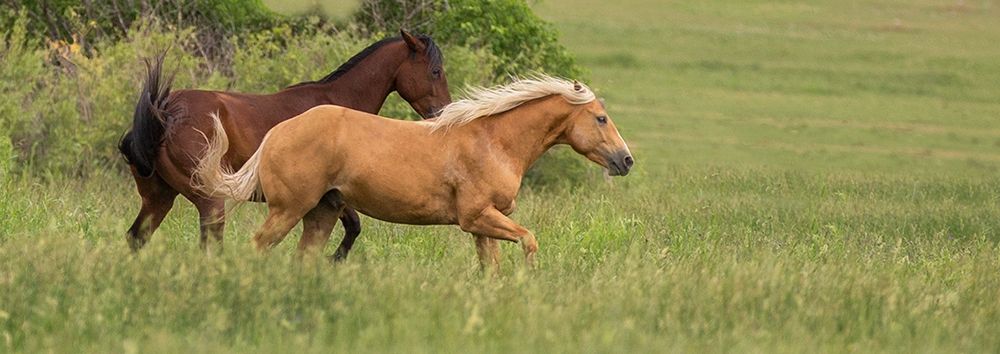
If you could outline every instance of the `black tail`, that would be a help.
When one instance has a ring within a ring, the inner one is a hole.
[[[127,162],[136,167],[141,177],[148,177],[154,174],[154,162],[165,131],[165,123],[168,117],[169,98],[172,75],[165,82],[161,82],[161,71],[165,52],[157,56],[153,62],[146,58],[147,76],[134,112],[132,129],[123,136],[119,144],[119,150]]]

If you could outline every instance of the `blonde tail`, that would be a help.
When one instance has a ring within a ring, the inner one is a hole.
[[[222,164],[222,159],[229,147],[228,137],[219,118],[217,113],[212,113],[214,135],[211,139],[202,133],[208,145],[203,156],[198,162],[192,177],[192,183],[195,188],[209,196],[216,197],[228,197],[240,201],[247,201],[257,199],[262,195],[259,184],[259,177],[258,170],[263,149],[269,135],[265,135],[264,139],[257,150],[239,171],[233,172],[230,166]]]

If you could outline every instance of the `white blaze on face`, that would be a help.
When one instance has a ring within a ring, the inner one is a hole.
[[[631,156],[631,153],[629,148],[623,138],[620,134],[619,130],[616,127],[615,132],[618,138],[622,143],[627,153]]]

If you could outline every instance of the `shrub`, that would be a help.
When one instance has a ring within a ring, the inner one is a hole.
[[[22,13],[8,30],[3,33],[3,41],[0,45],[0,98],[0,132],[4,132],[7,138],[22,159],[27,160],[31,154],[45,154],[45,141],[50,140],[53,132],[50,126],[40,121],[46,117],[53,117],[65,111],[68,105],[65,101],[55,100],[51,98],[60,94],[60,90],[51,85],[58,75],[47,68],[45,52],[32,45],[28,32],[26,16]]]
[[[38,33],[53,41],[78,42],[89,50],[92,42],[123,39],[136,23],[155,19],[171,28],[198,28],[201,47],[216,46],[217,42],[231,35],[256,31],[295,20],[273,13],[259,0],[211,0],[120,1],[110,0],[0,0],[0,4],[11,9],[23,9],[31,20],[28,28],[31,33]],[[16,20],[16,13],[0,13],[0,24],[10,24]]]
[[[431,34],[440,42],[489,50],[502,64],[494,69],[494,79],[502,79],[507,76],[539,71],[564,77],[579,78],[582,72],[563,46],[558,43],[558,34],[551,24],[535,15],[524,0],[365,0],[354,17],[358,26],[369,33],[390,33],[400,28],[409,28]]]
[[[433,34],[442,41],[464,45],[475,48],[484,47],[496,55],[504,65],[498,66],[495,72],[498,76],[516,75],[534,71],[538,71],[570,78],[578,78],[581,72],[563,46],[558,43],[558,35],[552,25],[536,16],[523,0],[450,0],[448,9],[433,24]]]

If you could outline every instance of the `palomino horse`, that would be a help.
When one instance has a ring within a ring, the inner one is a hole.
[[[252,239],[260,251],[278,244],[299,220],[331,227],[340,213],[348,205],[369,216],[389,222],[409,224],[455,224],[475,236],[480,262],[498,267],[499,246],[497,240],[520,242],[529,265],[538,246],[532,233],[510,219],[525,170],[554,144],[568,144],[577,152],[609,170],[612,175],[627,175],[634,160],[606,111],[590,89],[578,83],[544,76],[517,81],[499,88],[472,90],[469,98],[452,103],[434,121],[412,122],[394,120],[337,106],[318,106],[271,129],[261,146],[240,170],[231,174],[221,162],[230,144],[223,130],[216,129],[205,155],[199,162],[193,185],[208,194],[249,201],[259,194],[265,197],[269,208],[267,220]],[[302,234],[299,250],[321,249],[330,237],[324,229]]]
[[[224,223],[225,199],[205,196],[190,187],[195,156],[200,156],[205,148],[205,142],[201,133],[223,128],[232,141],[224,158],[225,165],[237,168],[247,161],[273,126],[318,105],[335,104],[370,113],[377,113],[390,93],[396,91],[424,118],[432,116],[451,101],[442,62],[442,54],[433,41],[425,36],[415,37],[402,30],[400,36],[379,41],[360,52],[322,80],[298,84],[271,95],[255,95],[211,91],[187,90],[170,93],[169,83],[161,84],[160,76],[162,57],[150,69],[135,112],[132,130],[122,139],[119,149],[129,163],[142,201],[142,207],[128,233],[127,240],[134,251],[143,246],[171,208],[178,192],[194,203],[200,214],[202,248],[207,248],[210,235],[221,248]],[[341,218],[344,222],[345,237],[335,256],[338,260],[346,256],[360,230],[360,221],[356,212],[348,208]],[[310,233],[320,226],[306,223],[305,232]],[[367,144],[381,143],[373,140]]]

